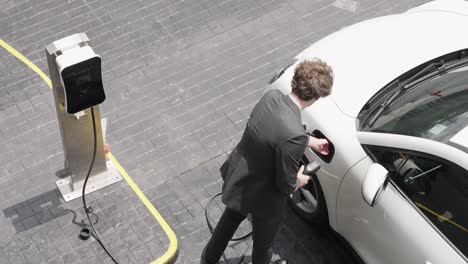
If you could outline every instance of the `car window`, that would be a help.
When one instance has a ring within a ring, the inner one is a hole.
[[[415,205],[465,256],[468,256],[468,212],[467,208],[468,200],[468,171],[453,163],[433,156],[409,151],[398,150],[372,146],[365,146],[365,149],[374,160],[384,166],[391,174],[391,180]]]
[[[385,109],[372,126],[364,128],[364,131],[380,132],[406,135],[424,138],[446,143],[457,133],[462,129],[468,125],[468,67],[464,67],[445,74],[418,85],[410,89],[389,105]]]

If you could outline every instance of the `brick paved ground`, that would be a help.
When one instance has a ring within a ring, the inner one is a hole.
[[[103,57],[103,72],[107,101],[101,106],[102,116],[108,119],[107,140],[114,154],[179,236],[180,248],[178,263],[197,263],[201,250],[209,236],[204,220],[202,207],[209,197],[220,190],[218,167],[238,140],[253,105],[265,90],[265,83],[278,68],[309,44],[344,26],[373,17],[403,11],[424,1],[420,0],[353,1],[349,0],[143,0],[136,1],[114,0],[72,0],[68,1],[0,0],[0,37],[48,73],[44,50],[45,46],[53,41],[78,32],[87,32],[94,50]],[[52,94],[46,84],[28,68],[4,50],[0,51],[0,263],[111,263],[95,240],[83,242],[76,237],[80,228],[71,221],[80,221],[84,217],[79,199],[66,204],[59,196],[54,183],[63,174],[63,153]],[[124,181],[87,196],[99,218],[98,229],[120,263],[148,263],[165,253],[168,241],[159,225]],[[287,220],[279,233],[275,250],[295,263],[351,263],[349,254],[330,232],[313,229],[288,211]],[[242,252],[245,242],[228,248],[227,255],[232,261]]]

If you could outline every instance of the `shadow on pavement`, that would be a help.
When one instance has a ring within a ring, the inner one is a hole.
[[[25,201],[18,203],[3,210],[4,215],[13,225],[17,233],[23,232],[68,214],[72,214],[73,216],[72,223],[79,225],[81,224],[77,220],[77,213],[73,210],[65,208],[65,203],[59,196],[58,192],[54,189],[38,196],[33,197]]]
[[[300,264],[304,263],[315,264],[340,264],[344,263],[351,264],[360,264],[364,263],[357,255],[347,242],[336,233],[329,227],[314,226],[306,222],[301,218],[288,206],[287,206],[284,224],[278,233],[275,243],[274,250],[282,257],[288,260],[288,263],[293,263]]]

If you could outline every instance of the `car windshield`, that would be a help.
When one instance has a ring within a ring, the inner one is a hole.
[[[463,67],[447,73],[411,88],[400,97],[395,100],[384,110],[371,127],[363,128],[367,131],[390,133],[407,135],[435,140],[440,142],[447,143],[456,134],[464,128],[468,126],[468,67]]]

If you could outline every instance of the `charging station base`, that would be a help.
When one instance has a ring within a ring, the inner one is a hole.
[[[122,177],[116,168],[110,160],[106,162],[107,167],[107,171],[100,173],[89,178],[87,184],[85,193],[87,194],[105,187],[122,180]],[[73,190],[72,186],[72,175],[55,182],[66,203],[77,198],[82,197],[82,189]]]

